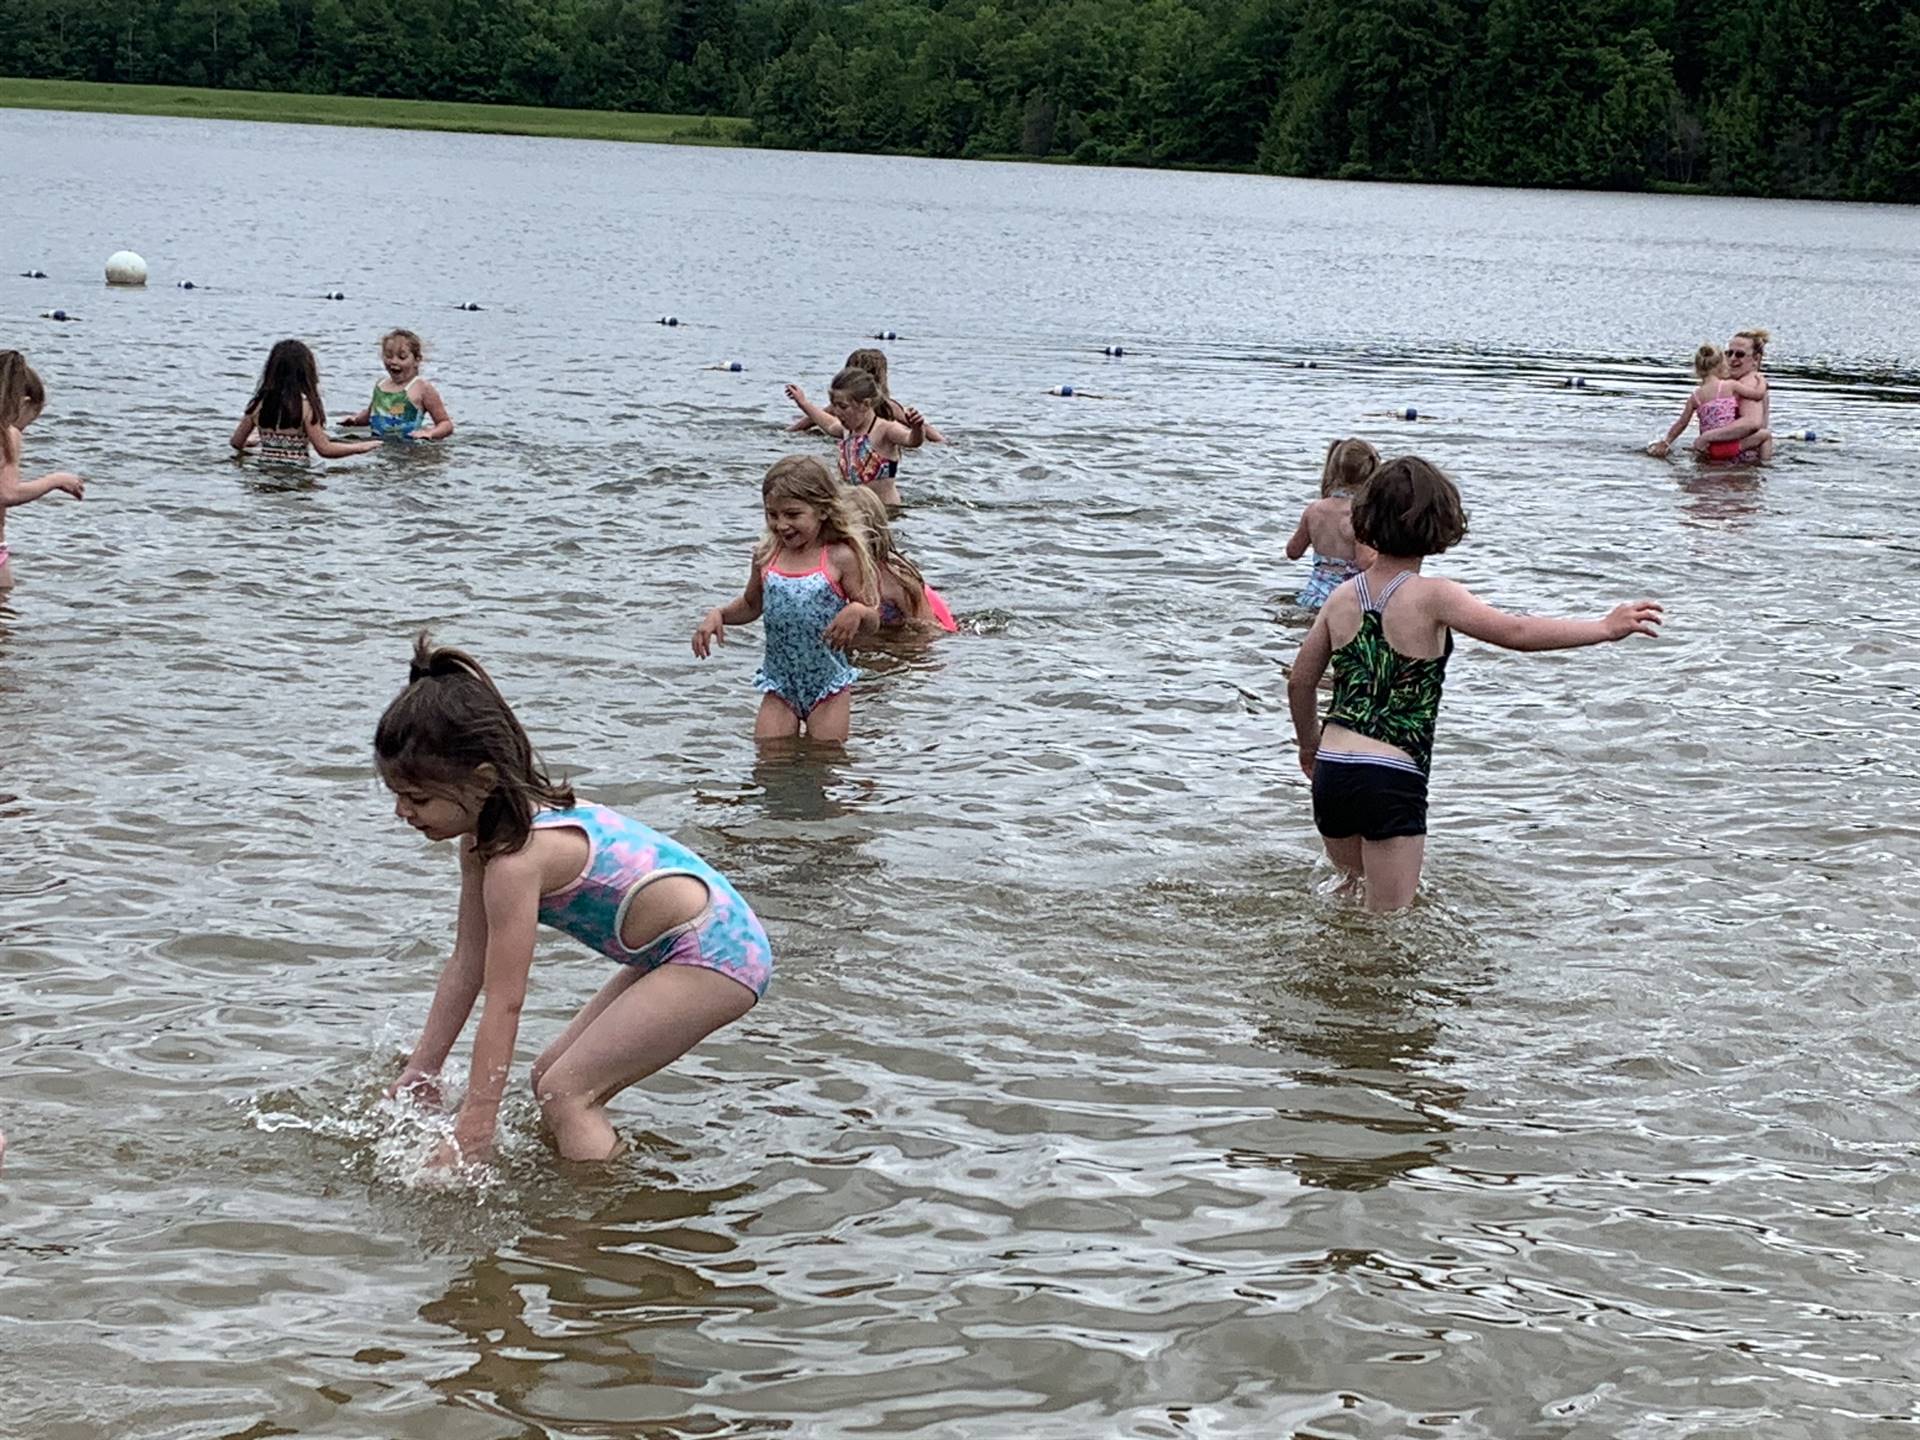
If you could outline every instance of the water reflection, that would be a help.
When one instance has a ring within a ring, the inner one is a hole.
[[[1718,471],[1702,468],[1690,474],[1683,473],[1679,480],[1680,491],[1686,497],[1682,518],[1690,524],[1743,530],[1764,510],[1764,482],[1758,471],[1743,469]]]
[[[672,1358],[683,1333],[773,1308],[776,1300],[761,1284],[740,1277],[736,1240],[715,1216],[752,1191],[747,1184],[682,1189],[669,1172],[655,1168],[597,1180],[602,1193],[617,1184],[620,1191],[585,1218],[547,1217],[542,1228],[472,1262],[441,1296],[420,1308],[421,1318],[459,1333],[466,1367],[429,1383],[446,1400],[514,1417],[535,1427],[558,1415],[589,1428],[579,1433],[713,1434],[722,1424],[715,1414],[687,1414],[689,1394],[712,1387],[720,1372]]]

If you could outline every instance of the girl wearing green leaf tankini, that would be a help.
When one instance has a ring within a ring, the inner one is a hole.
[[[1424,859],[1428,774],[1446,665],[1453,648],[1452,630],[1514,651],[1571,648],[1657,633],[1662,608],[1651,600],[1618,605],[1600,620],[1566,620],[1509,614],[1478,599],[1457,582],[1421,575],[1424,558],[1442,553],[1466,536],[1467,522],[1458,489],[1438,468],[1409,455],[1377,467],[1351,508],[1355,539],[1378,552],[1371,567],[1336,589],[1323,607],[1293,666],[1288,690],[1302,769],[1312,782],[1314,817],[1328,856],[1347,879],[1343,891],[1364,881],[1367,909],[1388,912],[1412,903]],[[1316,686],[1331,665],[1334,689],[1323,724],[1317,713]]]

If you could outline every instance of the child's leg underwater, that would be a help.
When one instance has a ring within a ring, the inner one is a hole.
[[[1342,879],[1336,893],[1347,894],[1361,881],[1364,871],[1362,840],[1357,836],[1333,838],[1323,836],[1322,841],[1327,857],[1341,873]]]
[[[1369,912],[1383,912],[1401,909],[1411,904],[1417,891],[1424,858],[1425,834],[1362,842],[1362,858],[1367,890],[1366,902]]]

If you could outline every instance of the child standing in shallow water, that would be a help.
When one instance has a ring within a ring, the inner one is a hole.
[[[395,329],[382,338],[381,346],[385,377],[376,381],[368,407],[341,422],[347,425],[368,425],[377,440],[425,441],[442,439],[452,434],[455,426],[436,387],[419,374],[424,361],[424,346],[419,336],[408,329]]]
[[[540,768],[518,719],[482,667],[462,651],[431,647],[424,632],[417,640],[407,686],[382,714],[373,740],[379,775],[395,796],[395,815],[429,838],[458,842],[461,879],[454,950],[441,975],[422,1033],[390,1093],[438,1104],[438,1074],[482,992],[485,997],[453,1140],[429,1161],[436,1168],[487,1158],[512,1060],[539,923],[554,926],[618,962],[614,975],[533,1064],[532,1087],[562,1157],[573,1160],[610,1159],[621,1146],[604,1107],[615,1094],[669,1064],[710,1033],[750,1011],[771,980],[772,951],[757,917],[725,878],[674,840],[604,806],[584,804]]]
[[[762,481],[767,532],[753,554],[747,586],[739,598],[710,611],[693,633],[692,648],[698,658],[708,657],[712,643],[725,641],[725,628],[765,617],[765,652],[755,683],[764,694],[755,725],[755,739],[787,738],[805,732],[814,739],[844,742],[850,733],[851,688],[858,675],[844,654],[861,632],[874,630],[880,620],[876,583],[862,528],[849,509],[847,497],[819,461],[794,455],[776,462]]]
[[[0,350],[0,591],[13,586],[10,551],[5,540],[7,510],[41,498],[57,490],[83,499],[84,481],[70,472],[52,472],[28,481],[21,478],[22,432],[38,418],[46,405],[46,392],[41,379],[18,350]]]
[[[1429,463],[1411,456],[1388,461],[1374,471],[1351,513],[1355,538],[1378,552],[1364,573],[1339,587],[1324,606],[1294,664],[1288,690],[1302,769],[1312,781],[1314,819],[1329,857],[1351,884],[1364,880],[1368,910],[1387,912],[1412,903],[1424,859],[1428,781],[1434,732],[1454,630],[1511,650],[1572,648],[1656,633],[1662,608],[1651,600],[1619,605],[1599,620],[1566,620],[1510,615],[1478,599],[1457,582],[1421,575],[1424,558],[1442,553],[1466,536],[1467,520],[1455,485]],[[1316,711],[1316,686],[1331,665],[1334,691],[1323,724]]]
[[[229,442],[237,453],[256,445],[261,460],[302,464],[308,462],[310,451],[328,459],[348,457],[380,449],[379,441],[336,441],[326,431],[326,416],[319,390],[317,367],[312,351],[300,340],[284,339],[272,348],[257,386]]]
[[[1322,468],[1321,499],[1308,503],[1285,550],[1289,560],[1297,560],[1311,547],[1314,553],[1313,571],[1295,603],[1310,611],[1318,611],[1336,587],[1371,565],[1374,552],[1355,541],[1351,517],[1351,500],[1380,460],[1377,450],[1365,440],[1350,438],[1331,442]]]

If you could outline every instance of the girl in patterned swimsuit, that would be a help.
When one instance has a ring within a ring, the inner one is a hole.
[[[1468,526],[1458,490],[1437,468],[1415,457],[1401,457],[1377,467],[1352,509],[1355,538],[1378,553],[1365,572],[1338,588],[1321,611],[1296,660],[1288,686],[1301,768],[1311,780],[1315,821],[1329,858],[1344,876],[1343,891],[1363,881],[1368,909],[1387,912],[1412,903],[1424,858],[1428,780],[1434,731],[1454,630],[1515,651],[1570,648],[1656,633],[1662,608],[1651,600],[1619,605],[1599,620],[1564,620],[1512,615],[1478,599],[1457,582],[1421,575],[1424,558],[1442,553],[1464,537]],[[1334,691],[1323,723],[1317,713],[1316,686],[1331,665]]]
[[[910,407],[890,395],[888,359],[880,349],[867,347],[854,350],[847,357],[844,368],[865,370],[874,377],[882,398],[877,410],[882,417],[904,423]],[[817,428],[813,419],[803,414],[794,420],[788,428],[793,433],[803,433]],[[947,438],[930,420],[925,425],[925,439],[930,444],[947,444]]]
[[[259,383],[229,441],[235,451],[242,453],[255,445],[262,460],[306,465],[310,451],[324,458],[343,458],[380,449],[380,441],[336,441],[326,432],[326,417],[318,386],[317,365],[310,349],[300,340],[286,339],[272,347]]]
[[[513,1057],[539,923],[554,926],[618,962],[614,975],[535,1061],[530,1079],[544,1119],[564,1159],[609,1159],[622,1147],[604,1108],[610,1097],[675,1060],[707,1035],[750,1011],[771,980],[772,954],[764,929],[734,887],[708,864],[665,835],[604,806],[578,803],[570,787],[547,776],[511,708],[481,666],[463,651],[432,647],[423,632],[416,645],[407,686],[382,714],[373,739],[378,774],[395,796],[395,815],[431,839],[458,841],[461,881],[453,952],[441,974],[421,1035],[389,1093],[439,1105],[438,1073],[483,993],[468,1082],[449,1141],[428,1162],[438,1168],[487,1158]]]
[[[875,378],[865,370],[849,367],[837,373],[830,385],[830,406],[824,411],[811,403],[798,385],[788,384],[786,394],[821,430],[837,439],[841,477],[848,485],[871,486],[890,509],[901,505],[896,479],[902,450],[920,447],[926,440],[926,422],[918,411],[907,407],[902,421],[885,418],[878,412],[887,401]]]
[[[863,528],[825,466],[808,457],[791,456],[774,463],[762,482],[767,532],[753,554],[748,582],[740,597],[710,611],[695,630],[691,644],[696,657],[706,659],[714,642],[724,643],[726,627],[765,617],[765,651],[754,683],[764,693],[754,729],[756,739],[791,738],[804,732],[818,740],[845,741],[850,733],[851,688],[858,674],[844,654],[860,633],[878,628],[878,588]]]
[[[1373,551],[1356,543],[1351,520],[1351,500],[1380,460],[1377,450],[1365,440],[1350,438],[1331,442],[1322,468],[1321,497],[1304,508],[1297,529],[1286,545],[1287,558],[1297,560],[1311,547],[1315,555],[1312,572],[1296,603],[1308,611],[1318,611],[1336,587],[1372,564]]]
[[[80,476],[67,472],[52,472],[29,481],[21,479],[22,432],[38,418],[46,405],[46,391],[41,380],[19,350],[0,350],[0,592],[13,587],[9,550],[5,542],[6,511],[31,502],[57,490],[82,499],[85,485]]]
[[[1726,353],[1709,342],[1698,347],[1693,360],[1693,370],[1697,383],[1680,415],[1664,438],[1648,446],[1648,453],[1663,458],[1691,421],[1697,420],[1701,436],[1735,424],[1745,403],[1761,401],[1765,394],[1764,383],[1757,374],[1749,374],[1738,380],[1730,379]],[[1757,460],[1772,435],[1762,428],[1746,438],[1708,443],[1705,447],[1705,457],[1714,460]]]
[[[423,342],[417,334],[407,329],[395,329],[382,338],[381,347],[385,378],[376,381],[368,407],[341,422],[347,425],[369,425],[375,439],[409,441],[442,440],[453,433],[455,426],[436,387],[419,374],[424,360]]]

